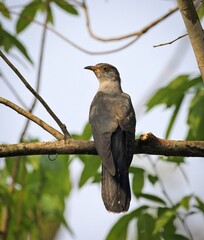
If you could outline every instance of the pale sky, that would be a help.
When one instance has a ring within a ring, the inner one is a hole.
[[[40,93],[52,109],[67,127],[71,133],[80,133],[88,119],[89,107],[98,87],[98,83],[93,73],[82,69],[88,65],[94,65],[100,62],[107,62],[117,67],[121,76],[123,90],[131,96],[137,116],[137,126],[135,130],[139,133],[152,132],[159,137],[163,137],[171,111],[165,111],[163,106],[159,107],[147,114],[144,114],[145,106],[145,100],[149,98],[152,92],[178,75],[185,73],[198,73],[196,62],[187,38],[182,39],[171,45],[153,49],[153,45],[170,41],[185,33],[185,28],[179,11],[159,24],[147,33],[136,43],[123,51],[107,55],[88,55],[79,51],[63,41],[52,33],[48,31],[43,68],[42,81]],[[136,1],[128,0],[124,1],[120,0],[98,1],[91,0],[87,1],[89,7],[92,30],[101,37],[113,37],[137,31],[162,15],[175,6],[176,2],[168,0],[154,0]],[[91,239],[103,240],[113,224],[121,215],[111,214],[105,210],[100,194],[100,185],[88,185],[80,190],[76,187],[82,168],[81,163],[76,160],[71,169],[74,186],[70,197],[67,202],[66,216],[75,236],[70,236],[68,232],[62,227],[56,239],[71,239],[75,240],[86,239]],[[88,34],[85,25],[84,15],[81,10],[79,16],[69,16],[56,7],[54,12],[55,26],[57,30],[75,43],[86,49],[93,51],[109,50],[121,46],[126,42],[102,43],[92,39]],[[160,168],[164,171],[166,186],[170,194],[174,197],[175,201],[180,199],[182,195],[194,192],[204,198],[199,181],[202,176],[201,167],[202,161],[198,159],[188,159],[187,164],[184,168],[189,178],[189,186],[185,181],[180,172],[174,165],[161,164]],[[26,63],[26,67],[14,59],[10,58],[31,85],[35,86],[40,41],[42,30],[41,26],[33,25],[21,34],[20,38],[26,46],[35,63],[33,67]],[[10,109],[0,105],[1,122],[0,127],[0,143],[17,143],[25,119]],[[0,58],[0,67],[6,73],[9,80],[27,104],[31,103],[33,98],[17,77],[10,70]],[[184,139],[186,131],[186,107],[184,106],[179,117],[179,122],[171,135],[171,139]],[[53,137],[34,124],[30,126],[28,136],[37,137],[42,141],[52,141]],[[39,103],[34,113],[42,119],[52,125],[58,127]],[[4,83],[0,81],[0,96],[4,97],[16,102],[16,100]],[[132,198],[130,211],[143,203]],[[148,162],[137,158],[133,163],[142,166]],[[193,233],[203,230],[198,223],[194,226]],[[5,26],[13,32],[11,23],[5,22]],[[149,193],[156,190],[150,186],[146,186]],[[42,16],[38,15],[38,21],[43,21]],[[25,3],[25,0],[19,0],[18,4]],[[12,5],[13,1],[9,0],[7,5]]]

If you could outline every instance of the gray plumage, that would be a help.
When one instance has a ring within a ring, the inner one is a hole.
[[[128,211],[131,198],[128,171],[130,165],[133,157],[133,148],[135,136],[135,125],[136,123],[134,110],[129,95],[123,92],[121,88],[119,71],[114,66],[105,63],[101,63],[94,66],[89,66],[84,68],[94,71],[95,74],[99,81],[99,89],[92,102],[90,109],[89,119],[92,129],[94,141],[97,151],[102,160],[102,196],[106,209],[109,211],[118,213]]]

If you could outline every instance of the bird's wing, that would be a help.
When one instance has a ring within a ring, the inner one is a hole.
[[[118,103],[116,107],[116,116],[120,127],[123,132],[123,139],[122,139],[124,147],[123,150],[126,157],[125,158],[128,169],[132,161],[134,144],[135,134],[135,128],[136,122],[135,113],[129,95],[125,93],[124,93],[119,97],[121,98],[117,101]],[[117,150],[112,149],[113,152],[119,150],[115,149]],[[119,135],[118,138],[120,137]]]
[[[91,124],[94,141],[97,151],[103,162],[103,164],[113,177],[115,175],[116,171],[112,153],[111,148],[111,139],[112,133],[116,131],[118,124],[117,120],[114,115],[114,105],[112,101],[108,96],[108,95],[101,92],[98,92],[95,97],[91,105],[89,117],[89,120]]]
[[[135,114],[132,104],[131,99],[129,95],[125,93],[122,93],[117,102],[118,103],[116,106],[116,115],[119,125],[122,129],[123,130],[130,133],[133,137],[135,134],[135,127],[136,123]]]

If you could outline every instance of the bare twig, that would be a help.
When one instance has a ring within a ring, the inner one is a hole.
[[[114,49],[109,50],[105,51],[91,51],[84,48],[72,41],[62,34],[55,29],[48,25],[44,26],[44,24],[35,19],[31,21],[35,22],[34,23],[42,27],[46,27],[46,29],[47,29],[62,40],[78,50],[86,54],[93,55],[102,55],[114,53],[122,50],[133,44],[137,39],[138,41],[138,37],[123,45]],[[9,12],[15,15],[19,15],[19,13],[12,11]],[[21,15],[27,19],[28,17],[29,16],[25,16]]]
[[[64,134],[66,138],[70,138],[71,135],[68,132],[66,128],[65,124],[63,124],[60,120],[55,114],[44,100],[31,86],[22,75],[18,70],[8,59],[3,53],[4,52],[0,51],[0,56],[8,65],[15,73],[24,84],[29,90],[42,104],[48,112],[56,122]]]
[[[48,132],[57,139],[60,140],[62,140],[64,138],[63,134],[62,134],[58,131],[52,127],[42,120],[31,113],[23,109],[19,106],[8,100],[2,97],[0,97],[0,103],[5,105],[11,108],[28,119],[34,122]]]
[[[73,47],[80,51],[90,55],[101,55],[114,53],[122,50],[130,46],[138,40],[142,35],[172,14],[178,10],[178,7],[172,8],[174,9],[169,10],[169,12],[165,14],[151,23],[144,27],[138,31],[125,35],[119,37],[111,38],[102,38],[97,36],[93,34],[90,27],[89,18],[87,8],[87,6],[83,4],[83,8],[85,12],[85,14],[86,20],[88,25],[87,28],[90,34],[93,37],[98,40],[106,42],[111,41],[117,41],[132,38],[129,42],[117,48],[105,51],[91,51],[84,48],[69,39],[55,29],[51,27],[48,25],[45,26],[44,24],[40,22],[35,19],[33,22],[38,25],[46,28],[51,32],[55,34],[58,37]],[[17,15],[19,15],[20,14],[14,11],[10,11],[10,13]],[[23,17],[28,18],[28,15]]]
[[[44,27],[43,29],[42,36],[41,44],[40,49],[40,54],[38,64],[38,69],[36,85],[36,86],[35,90],[38,94],[40,89],[41,75],[43,62],[44,52],[46,38],[47,28],[46,30],[46,25],[48,21],[48,13],[46,12]],[[30,121],[27,117],[27,120],[20,136],[20,138],[19,142],[22,142],[23,139],[29,126]],[[37,102],[37,98],[35,97],[34,96],[33,102],[29,110],[30,113],[32,113],[35,107]]]
[[[90,24],[90,20],[87,6],[85,2],[85,0],[83,6],[83,7],[85,15],[87,29],[90,36],[97,40],[105,42],[116,41],[123,40],[129,38],[135,37],[138,36],[138,37],[142,35],[162,21],[171,15],[178,10],[178,8],[177,6],[170,10],[165,14],[157,19],[151,22],[151,23],[144,27],[140,30],[135,32],[120,36],[117,37],[107,38],[100,37],[94,34],[91,28]]]
[[[156,47],[154,48],[159,47],[169,45],[184,37],[188,35],[189,34],[184,34],[171,41],[164,43],[155,45],[152,47]]]
[[[27,143],[11,144],[5,145],[7,144],[0,145],[0,157],[10,156],[35,155],[42,154],[40,155],[57,154],[82,154],[97,155],[93,140],[92,141],[69,139],[66,141],[51,142]],[[139,139],[135,141],[135,145],[134,152],[136,154],[163,155],[168,156],[177,156],[200,157],[204,157],[204,141],[183,141],[167,140],[158,138],[151,133],[143,134]]]
[[[163,181],[160,176],[159,172],[156,165],[149,156],[148,158],[156,175],[158,179],[158,182],[162,191],[162,192],[168,201],[171,206],[172,206],[173,208],[174,204],[171,198],[167,192]],[[185,230],[188,234],[191,240],[193,240],[193,237],[188,225],[187,224],[184,218],[179,215],[181,214],[177,213],[176,214],[176,215],[182,224]]]

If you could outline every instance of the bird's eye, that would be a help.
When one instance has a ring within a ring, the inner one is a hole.
[[[103,70],[106,71],[107,69],[106,65],[105,67],[104,65]]]

